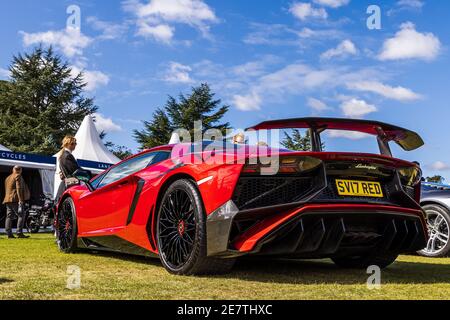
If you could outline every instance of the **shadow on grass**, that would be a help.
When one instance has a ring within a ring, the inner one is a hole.
[[[369,275],[366,270],[346,269],[340,268],[326,260],[313,261],[309,260],[250,260],[245,260],[239,261],[231,274],[218,276],[222,278],[237,278],[242,280],[263,282],[280,283],[323,284],[337,283],[338,284],[358,284],[365,283]],[[442,283],[450,284],[450,268],[448,264],[428,263],[410,262],[398,261],[389,267],[383,270],[381,274],[383,283],[388,284],[419,284]]]
[[[369,275],[365,270],[342,269],[333,264],[330,260],[278,260],[256,259],[242,259],[237,261],[236,265],[229,274],[210,276],[201,276],[201,278],[224,279],[236,279],[248,281],[268,283],[291,284],[365,284]],[[381,274],[383,283],[388,284],[424,284],[443,283],[450,284],[450,268],[449,264],[410,262],[398,261],[389,267],[383,270]],[[95,252],[96,255],[138,263],[163,268],[159,259],[108,252]]]
[[[4,278],[0,278],[0,285],[7,283],[10,283],[15,281],[10,279]]]

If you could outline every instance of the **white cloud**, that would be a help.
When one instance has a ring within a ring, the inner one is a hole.
[[[261,102],[262,102],[261,98],[256,92],[252,92],[252,93],[245,95],[234,95],[233,98],[233,103],[236,107],[238,110],[245,111],[253,111],[260,110]]]
[[[94,113],[95,119],[95,123],[97,130],[99,133],[103,132],[107,133],[112,132],[118,132],[123,130],[121,126],[113,122],[112,118],[108,118],[103,115],[99,113]]]
[[[273,93],[285,94],[283,93],[297,93],[302,90],[316,88],[329,81],[332,74],[331,70],[319,70],[313,69],[306,65],[302,64],[291,64],[279,70],[264,76],[260,79],[260,86],[262,91],[270,91]]]
[[[441,161],[437,161],[428,166],[431,170],[440,171],[446,171],[450,170],[450,165],[445,163]]]
[[[151,0],[146,3],[142,3],[138,0],[128,0],[124,2],[124,9],[129,12],[133,13],[136,17],[136,24],[138,28],[137,36],[152,37],[156,40],[167,43],[171,41],[174,36],[175,28],[171,24],[179,23],[188,25],[199,30],[206,38],[209,34],[210,24],[218,22],[218,19],[211,8],[201,0]]]
[[[358,140],[367,138],[371,138],[371,135],[365,133],[352,131],[334,130],[327,130],[326,132],[330,138],[343,138],[353,140]]]
[[[108,85],[110,80],[109,76],[104,73],[100,71],[83,70],[76,66],[71,67],[72,71],[72,75],[73,77],[77,75],[81,72],[83,73],[83,79],[87,84],[85,88],[85,90],[90,91],[94,91],[99,87]]]
[[[397,2],[397,6],[403,7],[407,7],[411,8],[420,9],[424,6],[424,2],[420,0],[400,0]]]
[[[417,32],[413,23],[408,22],[401,25],[400,30],[396,33],[395,37],[389,39],[384,42],[382,50],[378,57],[381,60],[419,59],[427,60],[427,61],[435,59],[441,51],[441,42],[433,33],[423,33]]]
[[[327,6],[333,8],[337,8],[346,5],[351,1],[349,0],[314,0],[314,3],[324,6]]]
[[[152,38],[155,40],[168,44],[171,42],[174,35],[174,28],[168,25],[164,24],[156,25],[157,26],[152,26],[143,21],[138,22],[138,26],[139,30],[138,30],[137,34],[145,38]]]
[[[192,68],[186,65],[181,64],[176,62],[170,62],[169,67],[165,74],[164,79],[165,81],[173,83],[192,83],[193,81],[190,76],[190,72],[192,71]]]
[[[261,76],[267,72],[266,70],[268,66],[278,63],[281,59],[275,56],[271,55],[266,55],[257,60],[248,62],[231,68],[232,73],[239,77],[247,78],[252,77],[256,77]]]
[[[305,39],[316,39],[323,38],[328,40],[333,39],[342,39],[344,32],[337,29],[312,29],[304,26],[301,30],[291,28],[283,24],[273,24],[251,23],[250,26],[252,31],[245,36],[243,40],[245,44],[258,45],[285,46],[294,46],[303,48],[308,44],[304,41],[298,41]]]
[[[375,93],[383,96],[387,98],[404,102],[417,100],[422,98],[422,96],[416,93],[409,89],[400,86],[396,87],[392,87],[381,83],[376,81],[359,81],[361,82],[350,83],[347,85],[349,89],[360,91],[365,91]]]
[[[23,42],[25,46],[29,46],[38,44],[42,43],[46,45],[51,45],[57,48],[63,52],[66,56],[70,58],[76,56],[83,56],[83,50],[91,44],[93,40],[89,37],[83,34],[80,30],[76,28],[69,27],[65,29],[60,31],[51,31],[34,33],[20,32],[23,38]]]
[[[345,101],[341,104],[341,108],[343,112],[344,115],[351,118],[358,118],[362,117],[366,115],[377,111],[377,108],[373,105],[367,103],[366,101],[357,99],[356,98],[352,98],[352,99]]]
[[[319,112],[325,111],[330,109],[324,102],[318,99],[314,98],[308,98],[307,103],[308,106],[314,110],[314,111]]]
[[[314,30],[306,27],[304,28],[303,28],[299,31],[295,31],[295,32],[298,36],[299,37],[303,39],[310,38],[328,38],[326,39],[335,38],[339,38],[342,36],[342,32],[338,31],[340,30],[332,29]]]
[[[303,21],[308,20],[306,19],[312,18],[327,19],[328,15],[325,9],[323,8],[315,8],[309,3],[298,2],[293,4],[292,5],[289,10],[295,17]]]
[[[278,57],[271,57],[267,59],[263,57],[237,66],[228,66],[205,60],[188,65],[192,70],[188,75],[197,82],[207,82],[212,84],[214,90],[221,93],[228,103],[240,110],[264,110],[265,104],[270,105],[282,104],[293,97],[312,97],[317,98],[334,95],[339,104],[358,98],[354,96],[337,96],[336,91],[347,88],[348,83],[357,83],[372,79],[378,81],[386,79],[389,75],[379,68],[357,68],[331,65],[318,69],[300,62],[286,63]],[[323,101],[306,100],[309,108],[320,110],[324,109]]]
[[[91,25],[93,29],[103,33],[98,38],[105,40],[111,40],[116,39],[122,37],[127,30],[128,29],[127,25],[123,24],[115,24],[110,22],[99,20],[96,16],[91,16],[86,19],[87,23]]]
[[[2,68],[0,68],[0,78],[5,79],[9,78],[10,76],[10,71]]]
[[[387,13],[388,16],[391,16],[395,14],[399,13],[403,11],[418,11],[420,12],[425,4],[422,0],[401,0],[397,1],[394,8],[390,9]]]
[[[347,39],[347,40],[342,41],[337,47],[329,50],[323,53],[322,52],[321,58],[324,59],[330,59],[334,57],[340,57],[350,55],[355,55],[359,52],[353,42]]]
[[[252,61],[241,65],[239,65],[233,68],[233,73],[237,75],[238,76],[246,76],[244,77],[253,76],[259,76],[265,73],[265,64],[260,61]]]
[[[234,92],[232,95],[233,104],[240,110],[247,111],[260,109],[262,101],[284,101],[288,95],[299,95],[306,92],[321,88],[333,79],[333,71],[329,70],[319,70],[311,68],[309,66],[299,63],[293,63],[273,72],[266,73],[261,76],[253,77],[248,78],[244,76],[238,78],[234,75],[225,75],[226,79],[222,79],[223,87],[222,89]],[[230,82],[233,84],[230,88]]]

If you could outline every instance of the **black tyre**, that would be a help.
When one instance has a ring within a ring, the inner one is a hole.
[[[72,253],[76,251],[77,247],[77,224],[75,208],[73,201],[69,196],[61,204],[58,212],[57,219],[57,242],[59,249],[63,252],[68,253]]]
[[[370,266],[373,265],[377,266],[382,269],[386,268],[394,262],[398,258],[398,254],[384,253],[380,253],[374,254],[372,253],[367,255],[346,257],[336,257],[332,258],[333,262],[338,266],[343,268],[358,269],[365,269]]]
[[[429,234],[429,239],[426,248],[418,252],[418,254],[427,257],[444,257],[450,254],[450,243],[449,239],[450,233],[450,214],[448,210],[443,207],[433,204],[425,205],[423,208],[426,213],[427,217],[427,223]]]
[[[158,209],[157,224],[157,235],[158,249],[161,262],[168,272],[179,275],[192,275],[225,273],[231,270],[235,261],[234,259],[222,259],[207,257],[206,236],[206,219],[201,198],[199,192],[194,183],[189,180],[183,179],[173,183],[165,192]]]
[[[29,233],[34,234],[38,233],[40,229],[40,224],[38,220],[34,217],[28,217],[26,221],[26,227],[29,232]]]

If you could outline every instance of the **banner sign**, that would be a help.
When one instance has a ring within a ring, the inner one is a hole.
[[[30,154],[5,151],[0,151],[0,159],[12,160],[13,161],[31,162],[36,163],[51,164],[56,165],[56,158],[46,156]]]
[[[4,159],[6,160],[26,162],[35,163],[41,164],[52,165],[56,166],[56,158],[54,157],[45,156],[32,154],[11,152],[7,151],[0,151],[0,159]],[[103,163],[99,162],[84,160],[77,160],[78,164],[82,167],[84,167],[101,170],[102,171],[111,168],[112,164]]]
[[[78,163],[81,167],[90,168],[101,170],[105,170],[109,169],[112,165],[113,164],[109,164],[103,163],[90,161],[84,160],[77,160]]]

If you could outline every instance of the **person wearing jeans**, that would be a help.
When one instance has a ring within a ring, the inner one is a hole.
[[[25,202],[30,199],[30,193],[28,188],[22,176],[22,168],[18,166],[15,166],[11,175],[6,178],[5,183],[5,197],[3,203],[6,205],[7,211],[5,226],[6,231],[9,239],[15,238],[12,232],[12,219],[15,214],[18,218],[17,229],[17,238],[29,238],[23,234],[23,229],[25,221],[25,211],[24,206]]]

